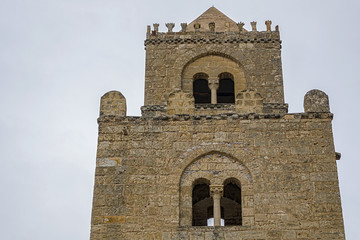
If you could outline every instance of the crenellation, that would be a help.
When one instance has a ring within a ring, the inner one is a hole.
[[[181,23],[181,32],[185,33],[187,28],[187,23]]]
[[[167,23],[165,24],[168,29],[168,33],[172,33],[173,31],[173,29],[175,25],[175,23]]]
[[[251,21],[253,22],[250,22],[252,29],[253,32],[257,32],[257,22],[255,21]]]
[[[329,101],[328,96],[323,92],[319,90],[315,89],[306,93],[305,97],[304,98],[304,111],[307,112],[330,112]]]
[[[265,20],[266,30],[266,31],[271,32],[271,27],[272,21],[268,20],[266,22]]]
[[[158,23],[154,23],[153,26],[154,28],[153,35],[156,35],[159,31],[159,24]]]
[[[201,25],[199,24],[195,24],[192,26],[195,30],[195,32],[203,34],[208,34],[208,35],[212,34],[216,36],[227,33],[226,34],[226,35],[230,34],[239,35],[243,35],[246,33],[251,36],[255,36],[260,33],[267,33],[269,34],[279,32],[278,27],[278,26],[275,27],[275,31],[271,31],[271,21],[269,20],[267,21],[266,22],[266,30],[264,31],[258,31],[256,22],[251,22],[252,29],[253,30],[249,32],[244,29],[244,27],[245,23],[241,22],[240,22],[236,24],[237,28],[235,31],[231,31],[228,27],[225,31],[221,32],[217,32],[216,30],[216,26],[217,26],[215,22],[211,22],[208,24],[209,28],[207,31],[201,31]],[[190,31],[188,31],[188,26],[190,26],[186,23],[180,23],[181,29],[179,32],[174,32],[171,30],[175,27],[175,23],[167,23],[164,25],[168,28],[168,32],[159,32],[159,24],[153,24],[154,28],[154,30],[156,33],[149,36],[153,38],[157,36],[166,35],[166,33],[172,32],[180,37],[184,35],[192,36],[197,38],[198,34],[194,36],[194,32]],[[148,32],[148,27],[147,30]]]

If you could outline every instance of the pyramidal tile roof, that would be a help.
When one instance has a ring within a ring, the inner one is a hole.
[[[189,32],[193,32],[195,31],[194,26],[194,24],[200,24],[200,30],[201,32],[206,31],[210,31],[209,24],[209,23],[214,22],[215,24],[215,32],[236,31],[238,31],[238,28],[236,22],[231,19],[224,14],[216,8],[215,7],[211,7],[207,10],[197,18],[190,23],[187,30]]]

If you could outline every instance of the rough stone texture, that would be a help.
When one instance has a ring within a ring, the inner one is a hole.
[[[214,25],[214,31],[219,32],[231,31],[235,31],[239,29],[236,23],[231,19],[214,7],[211,7],[200,16],[189,24],[188,31],[191,32],[195,32],[194,25],[195,24],[200,24],[200,31],[211,31],[211,25],[215,24]],[[246,31],[245,28],[244,31]]]
[[[178,91],[169,95],[167,106],[167,112],[169,115],[180,114],[194,114],[195,108],[193,95],[188,93],[184,93],[183,91]]]
[[[154,36],[150,35],[145,42],[146,48],[145,91],[145,105],[165,105],[168,97],[169,93],[175,90],[182,90],[186,92],[191,92],[191,86],[187,84],[188,80],[187,69],[197,61],[204,62],[200,60],[207,57],[215,59],[206,63],[215,65],[234,75],[244,76],[235,80],[246,85],[237,85],[235,95],[246,88],[255,89],[259,92],[264,99],[264,102],[275,103],[284,103],[282,71],[281,64],[281,42],[279,36],[279,32],[232,32],[225,34],[207,32],[194,34],[188,32],[182,33],[158,33]],[[223,61],[216,60],[219,58],[223,59]],[[232,66],[227,66],[230,61]]]
[[[101,102],[99,122],[99,130],[91,229],[91,240],[110,239],[187,239],[266,240],[296,239],[345,240],[344,231],[331,122],[333,115],[327,111],[311,110],[325,105],[317,100],[305,101],[305,113],[288,114],[283,95],[279,32],[235,33],[155,33],[146,41],[146,96],[141,118],[126,116],[123,111],[125,100],[120,93],[105,94]],[[234,179],[240,183],[242,224],[235,226],[192,226],[192,191],[195,180],[206,179],[211,185],[220,186],[230,179]],[[190,67],[195,65],[199,71],[214,73],[227,65],[234,78],[236,103],[218,104],[194,104],[191,87],[191,78],[183,78]],[[307,95],[304,99],[324,99],[323,95],[316,93]],[[219,61],[217,65],[212,65],[214,61]]]
[[[259,93],[258,93],[254,90],[249,89],[241,92],[236,96],[236,109],[238,113],[263,113],[263,109],[264,107],[263,103],[263,99]]]
[[[307,112],[330,112],[329,101],[327,94],[320,90],[315,89],[307,92],[304,98],[304,111]]]
[[[100,116],[106,115],[125,116],[126,116],[126,100],[125,98],[120,92],[116,91],[110,91],[102,96],[101,98],[100,111]]]

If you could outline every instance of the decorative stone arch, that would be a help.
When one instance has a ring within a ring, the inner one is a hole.
[[[232,57],[225,54],[218,53],[214,52],[206,52],[208,53],[201,54],[189,60],[184,66],[181,73],[181,88],[184,92],[189,93],[193,93],[193,82],[199,74],[206,75],[209,83],[215,92],[219,84],[220,77],[226,73],[230,76],[231,74],[234,87],[234,92],[236,93],[240,92],[246,88],[246,82],[244,73],[243,68],[237,60]]]
[[[227,143],[223,142],[205,142],[193,147],[188,149],[182,154],[177,158],[172,159],[168,162],[168,166],[175,171],[174,174],[180,176],[184,173],[184,169],[190,164],[194,161],[200,156],[207,154],[211,152],[218,152],[223,153],[235,159],[241,159],[241,163],[246,166],[250,169],[258,167],[255,165],[253,165],[255,162],[254,156],[250,150],[246,146],[245,142],[240,141],[238,142]]]
[[[194,56],[188,59],[187,60],[185,64],[181,67],[181,78],[185,77],[184,76],[184,71],[188,66],[189,65],[194,62],[201,58],[209,56],[217,56],[221,57],[226,58],[234,62],[242,69],[243,69],[243,67],[241,63],[236,58],[231,55],[231,53],[227,53],[222,51],[206,51],[206,50],[198,53],[196,54],[195,52]]]
[[[196,73],[193,77],[193,80],[200,79],[204,79],[208,80],[209,76],[205,73],[201,72]]]
[[[253,208],[253,202],[252,179],[249,169],[238,159],[227,153],[216,151],[211,151],[194,158],[183,170],[179,184],[179,226],[192,226],[192,192],[195,182],[199,179],[207,179],[211,185],[221,185],[228,179],[236,179],[241,184],[241,190],[242,206],[249,208]],[[247,217],[248,221],[243,221],[243,225],[249,225],[253,221],[248,218],[254,218],[253,210],[242,211],[249,215],[243,215],[243,219]]]
[[[242,62],[247,57],[240,54],[237,54],[241,57],[235,57],[234,49],[230,48],[225,48],[221,45],[206,45],[206,47],[202,47],[190,48],[183,54],[181,58],[177,58],[173,66],[172,70],[172,74],[173,78],[169,79],[170,85],[172,89],[176,89],[181,90],[182,86],[181,84],[183,71],[185,67],[193,61],[197,59],[205,56],[210,55],[222,56],[231,60],[237,63],[241,70],[245,69],[244,68]],[[246,75],[245,78],[246,80]]]

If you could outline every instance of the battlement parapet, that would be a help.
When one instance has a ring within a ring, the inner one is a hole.
[[[242,43],[272,43],[277,45],[281,44],[280,36],[279,32],[272,32],[264,31],[262,32],[227,32],[223,33],[207,32],[200,32],[196,33],[186,32],[182,32],[174,33],[176,32],[166,33],[157,33],[153,35],[148,35],[145,41],[144,45],[155,45],[164,43],[169,44],[178,44],[205,43],[209,44]]]
[[[222,33],[237,32],[242,33],[246,32],[250,32],[244,28],[245,24],[244,22],[233,23],[237,28],[230,28],[231,22],[226,22],[224,28],[221,28],[221,31],[216,31],[215,25],[216,26],[220,23],[213,22],[213,21],[206,24],[207,26],[198,22],[191,24],[184,23],[180,23],[181,28],[179,32],[174,32],[173,30],[176,24],[174,23],[165,23],[165,25],[168,30],[167,34],[182,33],[191,33],[212,32]],[[153,31],[150,25],[147,26],[147,36],[154,36],[160,33],[159,30],[160,23],[154,23],[153,26]],[[279,27],[280,26],[276,25],[273,31],[271,28],[272,21],[268,20],[264,22],[266,27],[266,32],[279,32]],[[257,27],[257,22],[255,21],[250,22],[251,28],[251,32],[252,32],[258,32]]]

